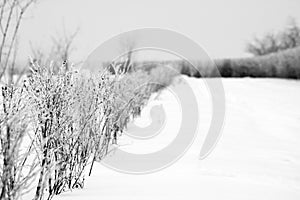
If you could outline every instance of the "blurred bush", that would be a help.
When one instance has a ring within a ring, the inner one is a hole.
[[[253,42],[248,43],[246,47],[246,51],[255,56],[259,56],[268,54],[281,51],[287,49],[294,48],[300,45],[300,28],[297,24],[295,20],[296,19],[290,19],[285,29],[277,33],[269,33],[264,36],[265,37],[259,38],[255,38]]]

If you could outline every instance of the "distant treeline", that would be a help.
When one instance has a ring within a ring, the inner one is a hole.
[[[249,58],[237,59],[228,59],[220,60],[215,62],[220,72],[223,77],[272,77],[279,78],[300,79],[300,49],[298,46],[297,48],[285,50],[277,53],[274,53],[262,56],[258,56]]]
[[[175,68],[182,74],[194,77],[218,77],[218,72],[216,72],[215,67],[211,66],[214,63],[219,71],[219,73],[222,77],[268,77],[279,78],[300,79],[300,47],[291,49],[285,50],[275,53],[267,54],[269,55],[251,57],[247,58],[227,59],[222,59],[214,60],[214,62],[195,62],[197,63],[195,67],[191,65],[188,61],[166,61],[154,62],[135,63],[135,68],[144,69],[142,70],[150,71],[154,68],[158,67],[161,65],[169,65]]]

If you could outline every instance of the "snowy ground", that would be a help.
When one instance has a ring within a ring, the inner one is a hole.
[[[201,147],[210,122],[211,112],[210,97],[202,79],[186,78],[196,92],[199,104],[200,114],[200,124],[198,136],[189,150],[178,162],[163,170],[155,173],[143,175],[133,175],[120,173],[107,168],[97,163],[94,169],[92,176],[87,178],[85,188],[81,190],[75,190],[54,198],[58,200],[96,199],[113,200],[153,199],[158,200],[164,199],[179,200],[185,199],[189,200],[194,199],[254,199],[273,199],[300,199],[300,81],[273,79],[223,79],[226,96],[226,120],[222,137],[212,154],[204,160],[198,160]],[[149,106],[160,103],[164,107],[167,120],[162,136],[158,136],[147,141],[141,141],[124,137],[120,142],[124,150],[131,152],[155,151],[155,148],[163,148],[172,138],[178,123],[179,118],[176,114],[178,110],[178,103],[166,89],[158,98],[149,103]],[[136,124],[151,123],[153,128],[161,124],[159,115],[150,121],[145,108],[142,118],[137,120]]]

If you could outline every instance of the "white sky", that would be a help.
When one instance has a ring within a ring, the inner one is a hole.
[[[247,55],[244,51],[246,42],[252,39],[255,35],[259,36],[269,31],[280,29],[286,24],[288,17],[294,17],[300,24],[300,0],[294,0],[188,0],[181,1],[171,0],[76,0],[41,0],[38,4],[31,8],[27,13],[27,18],[23,23],[21,28],[20,45],[20,59],[24,59],[30,54],[29,41],[38,46],[45,48],[49,45],[51,41],[50,37],[61,31],[64,23],[67,29],[71,32],[79,25],[80,31],[74,43],[77,48],[72,57],[76,60],[83,60],[98,46],[107,39],[124,31],[146,27],[157,27],[170,29],[181,33],[189,37],[202,46],[211,57],[238,57]]]

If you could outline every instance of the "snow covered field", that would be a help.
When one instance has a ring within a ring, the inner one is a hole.
[[[141,175],[134,175],[119,173],[97,163],[91,177],[87,177],[84,189],[65,193],[53,199],[60,200],[95,199],[114,200],[142,200],[146,199],[153,200],[168,199],[172,200],[211,199],[254,199],[272,200],[281,199],[300,199],[300,82],[291,80],[269,79],[223,79],[226,97],[226,119],[221,139],[212,153],[205,160],[199,160],[200,150],[210,123],[211,111],[210,97],[202,79],[185,78],[194,89],[199,103],[200,119],[198,136],[189,150],[179,161],[167,168],[156,173]],[[160,104],[165,108],[166,122],[162,134],[148,140],[137,140],[125,136],[120,140],[121,148],[129,152],[142,153],[151,152],[166,145],[174,136],[180,117],[176,114],[178,110],[178,103],[168,90],[164,90],[158,98],[149,103],[149,107]],[[162,124],[159,114],[151,120],[147,111],[152,110],[146,107],[143,112],[141,118],[135,121],[143,127],[150,123],[153,128]]]

